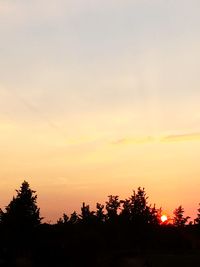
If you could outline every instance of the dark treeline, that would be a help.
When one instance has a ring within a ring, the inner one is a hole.
[[[90,207],[83,202],[80,214],[74,211],[70,216],[64,213],[62,217],[54,224],[43,223],[40,214],[40,210],[37,205],[37,197],[36,192],[31,189],[28,182],[24,181],[19,190],[16,190],[16,195],[4,209],[0,211],[0,234],[1,238],[0,249],[0,266],[67,266],[71,267],[84,266],[137,266],[179,266],[187,266],[187,261],[193,266],[200,266],[200,260],[199,256],[200,248],[200,207],[197,211],[197,217],[193,222],[189,221],[190,217],[184,215],[184,208],[180,206],[174,210],[174,219],[163,223],[161,221],[162,209],[150,204],[144,188],[139,187],[130,197],[124,200],[120,200],[119,196],[113,195],[108,196],[108,200],[103,204],[97,203],[94,212]],[[163,256],[167,259],[163,262],[159,264],[160,259],[163,260]],[[180,254],[182,259],[184,254],[183,262],[180,262]],[[170,257],[166,255],[174,255]]]

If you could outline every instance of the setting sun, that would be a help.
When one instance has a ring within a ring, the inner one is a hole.
[[[166,222],[168,219],[166,215],[162,215],[161,218],[162,223]]]

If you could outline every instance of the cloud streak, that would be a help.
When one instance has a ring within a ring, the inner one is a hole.
[[[161,141],[164,142],[170,142],[185,141],[196,141],[200,140],[200,133],[188,133],[190,134],[185,133],[187,134],[171,135],[170,135],[163,137]]]
[[[141,144],[150,143],[154,141],[155,139],[155,138],[151,136],[148,136],[144,137],[127,137],[119,139],[116,140],[111,143],[114,145],[122,145],[127,144],[125,145],[132,144]]]
[[[126,137],[118,139],[115,140],[110,143],[113,145],[121,145],[140,144],[144,144],[156,142],[162,143],[177,142],[199,141],[200,141],[200,133],[198,132],[196,133],[191,133],[175,134],[158,137],[154,136],[150,136],[136,137],[138,136],[132,137]]]

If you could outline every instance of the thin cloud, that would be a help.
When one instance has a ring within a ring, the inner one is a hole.
[[[117,145],[132,144],[141,144],[150,143],[154,141],[155,139],[154,137],[150,136],[146,136],[144,137],[129,137],[118,139],[112,142],[113,145]]]
[[[200,133],[191,133],[187,134],[182,134],[174,135],[170,135],[163,137],[161,141],[164,142],[170,142],[185,141],[196,141],[200,140]]]
[[[170,142],[178,142],[199,141],[200,139],[200,133],[196,132],[198,133],[186,133],[184,134],[170,135],[158,137],[151,136],[135,137],[126,137],[118,139],[114,140],[116,141],[111,142],[111,144],[116,145],[121,145],[140,144],[145,144],[155,142],[165,143]]]

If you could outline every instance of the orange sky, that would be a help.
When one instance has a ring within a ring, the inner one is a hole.
[[[2,161],[1,175],[7,179],[1,179],[0,185],[1,187],[1,206],[8,204],[14,193],[14,189],[20,188],[19,187],[24,178],[28,180],[32,188],[38,191],[38,203],[41,208],[42,215],[48,220],[55,220],[64,212],[70,213],[75,209],[79,211],[81,203],[84,201],[94,206],[96,202],[106,202],[108,194],[118,194],[121,198],[125,198],[131,195],[133,189],[137,189],[138,186],[144,186],[150,198],[150,203],[156,203],[158,207],[162,206],[164,210],[170,214],[178,205],[182,204],[186,211],[191,216],[195,215],[199,199],[199,174],[198,161],[200,146],[198,139],[189,140],[176,137],[173,141],[163,141],[164,138],[148,140],[136,143],[137,138],[131,138],[131,142],[125,142],[121,141],[117,143],[102,141],[96,141],[93,143],[79,143],[76,145],[66,145],[64,152],[62,145],[56,149],[49,150],[45,147],[42,147],[43,142],[32,148],[31,152],[25,148],[19,154],[19,150],[11,151],[7,147],[5,151],[9,157],[9,163],[5,157]]]

